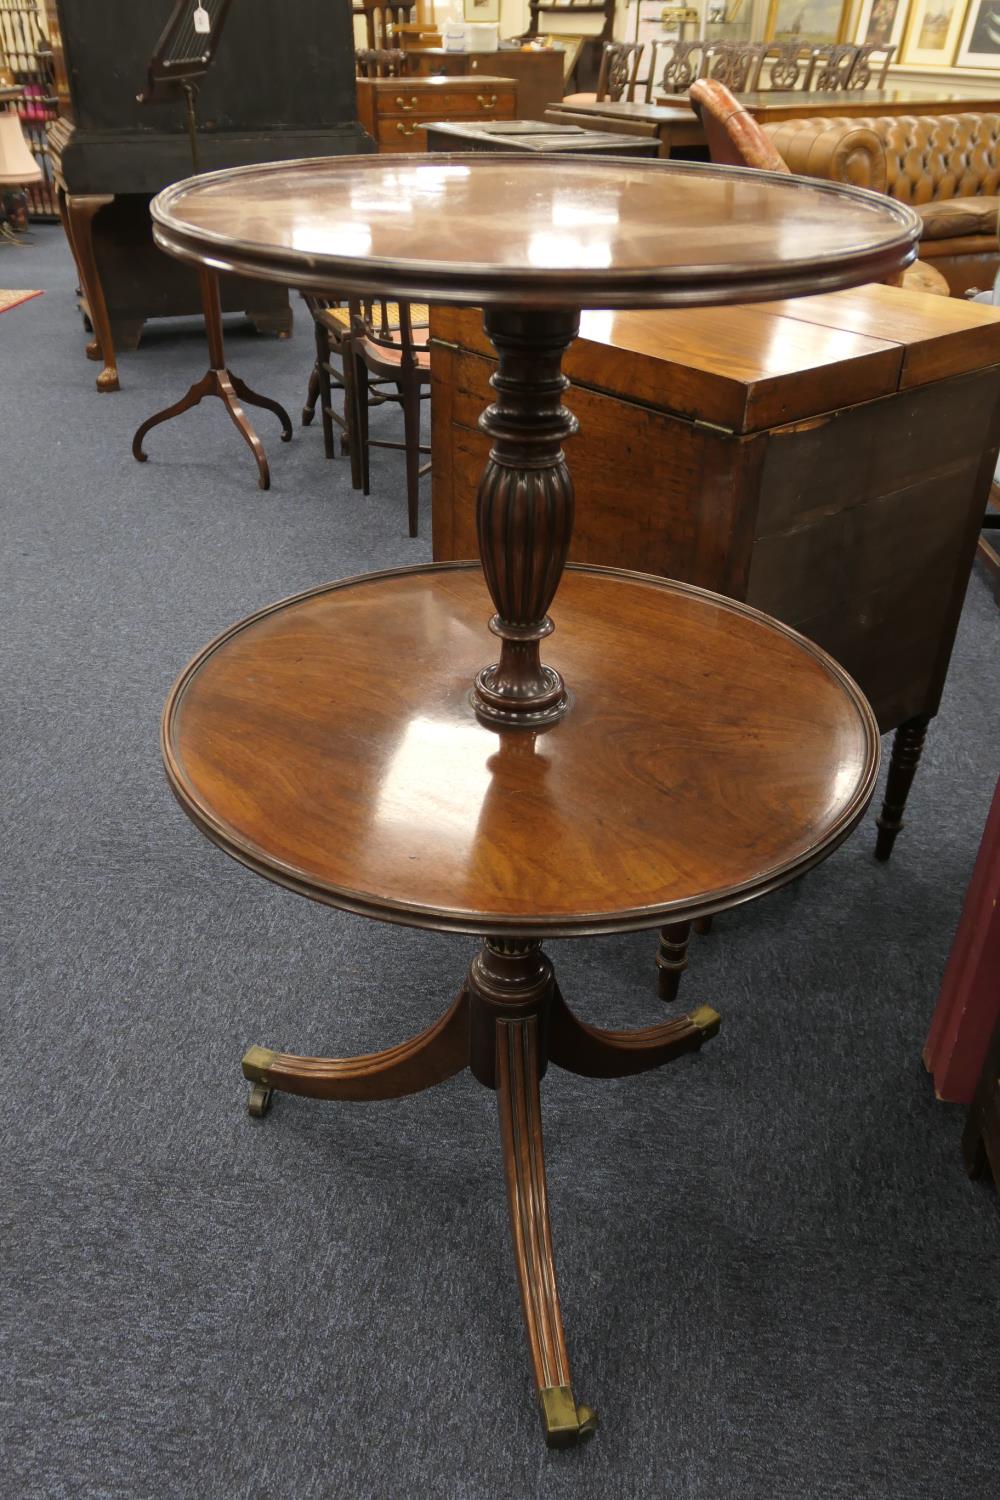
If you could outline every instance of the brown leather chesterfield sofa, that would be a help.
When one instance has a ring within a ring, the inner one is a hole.
[[[990,288],[1000,265],[997,231],[1000,181],[1000,114],[965,113],[957,115],[885,118],[814,118],[786,121],[764,127],[780,156],[794,173],[858,185],[886,193],[914,207],[925,223],[918,256],[944,274],[953,295]]]

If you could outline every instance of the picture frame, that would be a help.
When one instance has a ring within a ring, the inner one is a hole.
[[[908,12],[908,0],[862,0],[855,37],[856,44],[884,47],[896,46],[898,55]]]
[[[912,0],[899,60],[903,64],[941,68],[951,66],[955,54],[964,17],[967,0]]]
[[[500,0],[463,0],[463,14],[465,22],[500,22]]]
[[[843,40],[852,0],[771,0],[765,34],[766,41],[832,44]]]
[[[955,67],[1000,69],[1000,0],[971,0],[955,58]]]

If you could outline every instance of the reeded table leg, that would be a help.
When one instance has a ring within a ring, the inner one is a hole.
[[[479,1081],[497,1091],[511,1229],[525,1324],[546,1443],[551,1447],[568,1447],[590,1436],[596,1428],[596,1415],[573,1396],[552,1248],[543,1147],[539,1083],[545,1067],[542,1038],[546,1030],[554,991],[553,968],[537,940],[488,938],[470,968],[467,984],[470,997],[470,1067]]]
[[[496,1083],[512,1236],[526,1328],[546,1443],[552,1447],[571,1446],[594,1433],[598,1420],[591,1408],[576,1403],[572,1390],[551,1240],[541,1118],[538,1016],[497,1021]]]

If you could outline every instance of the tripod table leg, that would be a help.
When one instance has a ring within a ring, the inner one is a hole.
[[[540,1110],[538,1017],[533,1015],[522,1018],[496,1020],[496,1078],[510,1217],[524,1316],[546,1442],[551,1447],[568,1447],[592,1435],[597,1425],[596,1414],[587,1406],[577,1405],[572,1392],[551,1241]]]
[[[255,1046],[249,1049],[242,1060],[243,1074],[252,1085],[249,1103],[250,1114],[259,1117],[266,1113],[274,1090],[322,1099],[367,1100],[398,1098],[424,1090],[453,1076],[468,1065],[469,1051],[468,998],[464,988],[445,1015],[419,1035],[382,1052],[344,1059],[304,1057]]]

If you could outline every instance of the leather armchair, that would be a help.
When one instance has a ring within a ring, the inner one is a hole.
[[[1000,114],[968,113],[948,116],[848,119],[807,119],[787,121],[763,127],[791,171],[875,189],[913,206],[924,221],[919,257],[944,275],[954,296],[991,286],[1000,265],[997,226],[1000,203]]]

